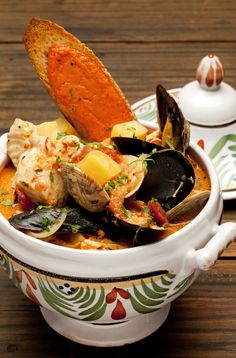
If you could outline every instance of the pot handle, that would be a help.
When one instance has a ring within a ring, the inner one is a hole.
[[[191,249],[187,254],[185,266],[185,270],[198,269],[205,271],[209,270],[215,263],[218,258],[222,253],[227,246],[236,239],[236,223],[232,222],[227,222],[217,227],[216,233],[206,245],[205,247],[197,250]]]

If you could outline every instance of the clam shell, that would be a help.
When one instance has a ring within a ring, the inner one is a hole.
[[[104,210],[106,206],[109,201],[109,196],[106,191],[91,178],[84,173],[77,167],[73,165],[66,163],[61,163],[61,169],[63,180],[67,189],[69,193],[80,206],[87,210],[91,212],[98,212]]]
[[[18,165],[21,154],[32,147],[30,140],[31,135],[36,135],[37,131],[35,125],[29,122],[24,121],[19,118],[16,118],[14,122],[10,128],[8,135],[7,148],[7,152],[11,160],[15,167]]]
[[[182,222],[189,221],[193,218],[191,217],[198,215],[203,208],[209,198],[210,194],[210,191],[206,190],[204,191],[200,191],[192,195],[187,197],[180,203],[176,206],[174,207],[166,213],[169,221],[172,223]]]

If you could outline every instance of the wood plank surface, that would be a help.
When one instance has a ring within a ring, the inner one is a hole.
[[[197,66],[201,58],[209,53],[213,53],[219,56],[225,68],[225,81],[236,88],[236,0],[206,0],[70,0],[0,0],[0,132],[7,130],[16,116],[36,123],[57,118],[60,114],[38,79],[28,58],[21,40],[26,24],[34,16],[53,20],[72,32],[89,46],[98,55],[119,85],[131,104],[154,93],[156,85],[161,82],[167,89],[179,87],[194,79]],[[0,269],[0,358],[98,357],[125,357],[146,356],[162,358],[223,358],[236,358],[236,243],[232,243],[225,251],[212,269],[201,274],[188,290],[172,303],[171,310],[167,320],[159,330],[146,339],[131,345],[115,348],[99,348],[83,346],[72,342],[59,335],[46,324],[38,308],[17,289],[13,285],[4,272]],[[236,200],[229,200],[224,203],[222,222],[236,221]]]
[[[129,41],[158,41],[179,42],[188,41],[198,42],[213,41],[235,41],[236,25],[236,2],[232,0],[223,1],[219,0],[168,0],[164,1],[150,0],[118,0],[42,0],[38,1],[22,0],[1,0],[0,22],[1,26],[0,41],[21,41],[23,31],[28,21],[34,16],[49,19],[59,23],[84,41]]]
[[[182,86],[188,82],[195,79],[196,69],[201,58],[209,53],[214,53],[218,55],[225,67],[226,81],[236,88],[236,80],[235,76],[236,68],[236,45],[232,43],[175,43],[171,44],[167,43],[116,43],[111,45],[104,43],[92,43],[88,42],[87,44],[97,55],[103,62],[121,88],[131,104],[141,99],[154,93],[157,84],[160,83],[168,89]],[[11,122],[17,117],[37,123],[43,121],[53,119],[60,114],[54,104],[46,92],[35,72],[22,44],[0,44],[0,76],[1,80],[0,85],[0,119],[2,128],[8,128]]]

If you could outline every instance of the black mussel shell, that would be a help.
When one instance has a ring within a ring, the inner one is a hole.
[[[111,139],[115,144],[118,150],[121,154],[125,154],[137,156],[143,153],[148,154],[152,153],[154,151],[159,151],[164,149],[164,147],[158,145],[153,143],[138,139],[134,138],[122,137],[112,137]]]
[[[76,231],[83,233],[94,234],[92,235],[97,235],[100,230],[104,231],[107,235],[108,233],[108,226],[100,221],[99,223],[100,218],[97,214],[91,215],[86,215],[86,213],[83,209],[75,208],[69,208],[68,211],[65,221],[59,229],[59,233],[64,233]]]
[[[159,116],[159,122],[160,130],[163,132],[166,122],[168,116],[173,123],[173,129],[174,133],[173,134],[174,136],[179,135],[183,132],[184,122],[184,118],[182,113],[178,106],[173,97],[169,95],[169,94],[163,86],[159,84],[156,88],[157,109]],[[175,131],[179,131],[176,134]]]
[[[97,235],[100,230],[107,230],[107,225],[100,223],[96,222],[97,217],[94,217],[94,222],[90,217],[88,218],[85,216],[84,211],[76,208],[54,208],[50,207],[48,208],[36,209],[28,212],[24,212],[11,217],[9,220],[10,224],[17,229],[28,230],[35,232],[40,232],[44,230],[46,226],[49,226],[54,223],[58,220],[63,210],[66,210],[67,215],[65,220],[61,226],[58,230],[59,233],[78,232],[90,234]]]
[[[180,152],[173,150],[163,150],[152,155],[147,162],[147,167],[148,171],[141,186],[136,194],[136,199],[146,202],[150,200],[157,199],[165,210],[166,211],[170,209],[179,203],[190,193],[194,186],[195,176],[193,168],[191,164]]]
[[[63,209],[59,208],[44,208],[40,209],[36,209],[31,211],[23,212],[14,216],[13,216],[9,219],[9,223],[14,227],[17,229],[30,230],[30,231],[39,232],[45,229],[46,225],[50,223],[54,223],[60,216]]]
[[[168,93],[164,87],[159,84],[156,88],[156,94],[158,118],[158,124],[161,131],[163,133],[166,123],[168,117],[170,119],[173,133],[172,134],[172,139],[170,140],[173,146],[176,150],[180,150],[183,154],[189,145],[189,136],[190,134],[189,129],[189,125],[173,97]]]

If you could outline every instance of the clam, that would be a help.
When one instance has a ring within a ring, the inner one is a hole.
[[[190,129],[188,121],[184,117],[176,102],[173,97],[168,94],[164,87],[159,84],[156,89],[157,108],[158,116],[158,121],[159,127],[162,133],[162,142],[163,146],[167,147],[171,147],[173,149],[181,151],[184,154],[189,145],[190,133]]]
[[[61,167],[62,177],[65,185],[69,193],[80,206],[87,210],[91,212],[97,212],[105,210],[106,206],[109,201],[109,196],[102,186],[97,183],[90,177],[84,173],[75,165],[67,163],[62,163],[60,167]]]
[[[115,178],[111,182],[107,183],[109,185],[102,186],[94,181],[91,177],[84,173],[78,166],[63,162],[60,164],[63,181],[69,193],[80,206],[91,212],[97,212],[105,210],[110,200],[109,192],[116,186],[122,187],[123,199],[132,196],[138,189],[141,185],[146,171],[142,166],[142,161],[137,157],[130,155],[124,155],[120,164],[123,168],[124,175],[121,175]]]
[[[206,190],[204,191],[198,191],[190,196],[189,196],[176,206],[174,207],[166,213],[169,221],[171,223],[186,222],[192,220],[192,217],[194,217],[200,213],[200,212],[203,208],[208,200],[210,195],[210,191]]]

